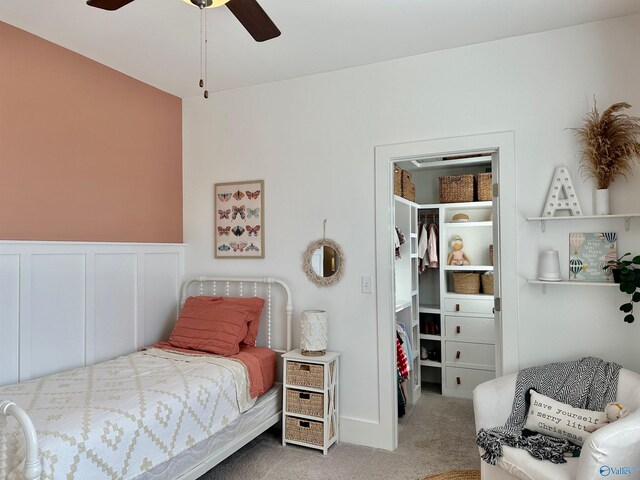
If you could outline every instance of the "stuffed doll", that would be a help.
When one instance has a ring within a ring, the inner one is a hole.
[[[453,252],[449,254],[447,261],[447,265],[470,265],[470,260],[462,250],[463,246],[463,239],[459,236],[455,236],[452,240],[450,244],[453,250]]]
[[[598,424],[585,426],[585,430],[588,432],[592,432],[617,420],[626,416],[630,413],[629,409],[625,407],[619,403],[615,402],[610,402],[605,408],[606,420],[605,420]]]

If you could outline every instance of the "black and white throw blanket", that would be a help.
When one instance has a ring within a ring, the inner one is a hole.
[[[528,391],[533,388],[539,393],[575,407],[596,411],[603,411],[607,403],[615,401],[620,365],[592,357],[585,357],[576,361],[550,364],[521,370],[517,375],[514,400],[511,414],[504,426],[479,430],[476,443],[486,451],[481,458],[489,464],[495,465],[498,458],[502,456],[502,446],[505,445],[526,450],[534,457],[541,460],[549,460],[554,463],[565,463],[564,452],[572,453],[580,448],[566,440],[557,439],[541,434],[530,436],[523,435],[523,428],[526,422],[528,410]]]

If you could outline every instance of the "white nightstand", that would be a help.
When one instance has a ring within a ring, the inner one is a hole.
[[[339,399],[338,395],[339,361],[340,353],[328,352],[322,356],[306,356],[301,354],[300,350],[296,349],[282,355],[283,361],[283,377],[284,387],[283,398],[282,441],[283,447],[288,443],[319,449],[326,455],[329,447],[338,441],[339,435]]]

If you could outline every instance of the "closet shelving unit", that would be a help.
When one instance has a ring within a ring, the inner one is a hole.
[[[419,344],[418,259],[417,204],[395,195],[395,224],[405,236],[405,243],[400,246],[400,258],[395,260],[395,281],[396,303],[395,307],[396,321],[402,325],[407,333],[413,354],[413,358],[407,359],[411,365],[408,381],[405,386],[405,391],[408,403],[415,403],[421,395],[421,386]]]
[[[415,231],[416,248],[411,244],[411,262],[403,263],[412,271],[408,273],[396,263],[396,290],[398,299],[402,298],[401,291],[410,292],[410,297],[396,303],[406,308],[405,318],[411,317],[414,353],[418,367],[413,373],[415,380],[441,384],[442,395],[469,398],[476,385],[495,377],[495,326],[493,310],[494,295],[478,294],[458,294],[454,292],[453,272],[489,272],[495,270],[489,259],[489,246],[493,241],[492,202],[436,203],[415,203],[396,196],[396,225],[407,211],[414,217],[404,223],[411,226],[411,240]],[[483,156],[479,158],[447,161],[437,164],[438,169],[427,167],[413,172],[417,192],[421,189],[430,190],[432,199],[438,196],[438,176],[481,172],[491,164],[491,157]],[[417,243],[419,239],[420,217],[428,216],[434,219],[439,229],[439,267],[418,275]],[[464,242],[464,251],[471,261],[470,266],[449,266],[446,261],[450,251],[449,243],[454,235],[460,235]],[[464,213],[469,216],[469,223],[452,223],[453,214]],[[420,347],[436,353],[435,359],[420,359]],[[399,281],[399,275],[404,275],[405,281]],[[417,392],[420,384],[414,383]]]

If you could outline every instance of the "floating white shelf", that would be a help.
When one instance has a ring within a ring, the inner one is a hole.
[[[425,334],[420,334],[420,339],[423,340],[428,340],[441,341],[442,339],[443,338],[439,335]]]
[[[424,209],[436,209],[440,208],[453,209],[473,209],[488,208],[492,207],[492,201],[478,201],[474,202],[447,203],[426,204],[422,204],[417,206],[419,210]]]
[[[396,302],[395,311],[396,313],[400,312],[400,311],[410,307],[412,302],[410,301],[412,300],[405,300],[407,301],[400,300],[397,304]]]
[[[441,313],[441,309],[438,305],[424,304],[420,304],[419,308],[419,312],[422,313],[439,314]]]
[[[559,285],[582,286],[607,287],[614,287],[620,285],[615,283],[609,282],[591,282],[571,281],[567,280],[555,281],[544,281],[536,279],[527,279],[527,282],[531,284],[542,285],[542,292],[546,294],[546,287],[549,285]]]
[[[434,367],[441,368],[443,363],[435,361],[431,360],[421,360],[420,363],[421,366],[430,367]]]
[[[630,231],[630,219],[636,217],[640,217],[640,214],[636,213],[629,214],[622,214],[600,215],[565,216],[555,217],[527,217],[528,221],[541,221],[541,231],[546,232],[546,221],[586,220],[591,220],[598,219],[596,220],[623,218],[625,219],[625,230]]]
[[[491,221],[477,221],[473,222],[448,222],[444,224],[447,228],[452,229],[460,228],[475,227],[491,227],[494,223]]]
[[[458,266],[448,265],[444,266],[444,270],[449,271],[493,271],[495,267],[487,265],[474,265]]]

